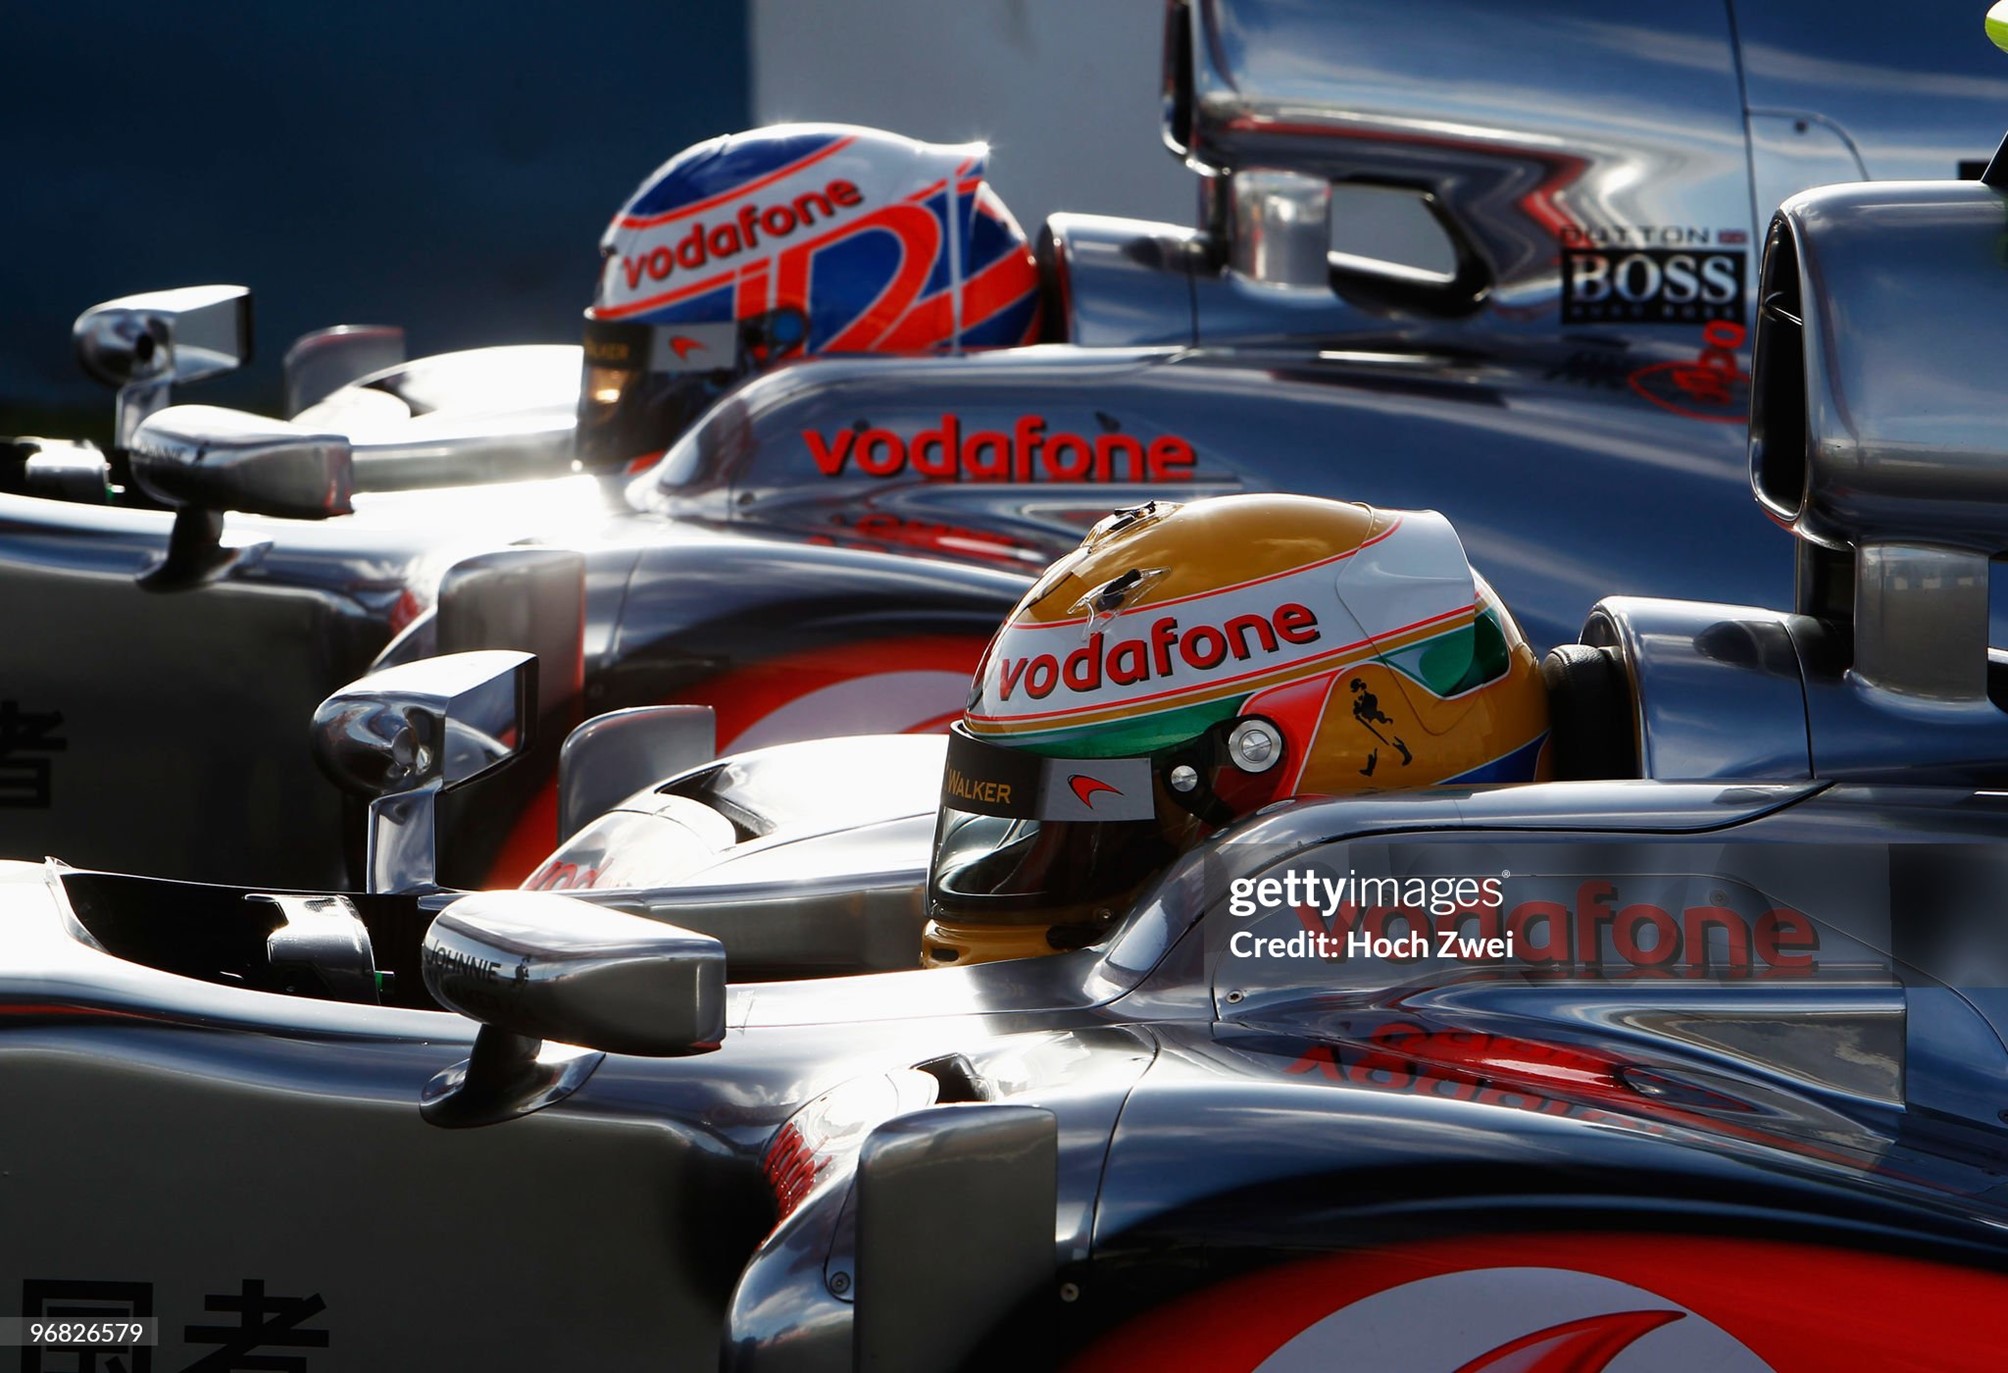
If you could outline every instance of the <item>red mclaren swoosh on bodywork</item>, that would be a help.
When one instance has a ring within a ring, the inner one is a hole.
[[[1679,1311],[1659,1310],[1608,1313],[1568,1322],[1522,1336],[1463,1365],[1455,1373],[1602,1373],[1616,1356],[1646,1334],[1683,1316]]]

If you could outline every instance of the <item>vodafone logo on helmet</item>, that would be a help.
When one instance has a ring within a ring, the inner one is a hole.
[[[1135,702],[1173,708],[1195,694],[1302,669],[1317,659],[1343,657],[1349,648],[1372,651],[1333,594],[1334,575],[1344,555],[1208,593],[1143,604],[1091,622],[1085,616],[1048,623],[1019,617],[1001,630],[985,663],[981,697],[966,718],[978,723],[1065,717]]]
[[[1061,660],[1054,653],[1000,658],[997,698],[1007,702],[1018,692],[1033,700],[1046,700],[1056,689],[1079,696],[1095,693],[1105,682],[1124,688],[1173,677],[1177,663],[1201,672],[1233,660],[1247,662],[1282,653],[1285,645],[1314,645],[1320,638],[1317,617],[1308,607],[1293,602],[1280,605],[1266,615],[1256,613],[1237,615],[1218,625],[1202,621],[1182,626],[1176,615],[1156,618],[1145,635],[1111,640],[1102,630],[1089,634],[1085,643]]]
[[[735,207],[723,207],[711,214],[694,216],[687,226],[678,223],[651,246],[639,242],[619,258],[619,268],[628,291],[669,279],[679,270],[696,271],[714,263],[725,264],[742,253],[760,247],[764,239],[776,242],[789,238],[799,230],[835,219],[840,211],[861,206],[865,197],[853,182],[836,177],[821,188],[770,201],[751,199]]]

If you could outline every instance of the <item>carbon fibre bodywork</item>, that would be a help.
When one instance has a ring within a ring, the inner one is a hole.
[[[1107,509],[1143,498],[1266,488],[1444,510],[1537,644],[1568,640],[1596,597],[1616,590],[1782,605],[1789,592],[1781,548],[1742,497],[1743,366],[1761,201],[1816,180],[1917,173],[1949,177],[1989,148],[1998,79],[1980,69],[1954,13],[1894,16],[1866,7],[1837,24],[1830,8],[1666,13],[1615,24],[1590,4],[1552,5],[1539,35],[1477,5],[1376,8],[1179,0],[1167,7],[1167,137],[1205,172],[1200,228],[1061,215],[1048,226],[1049,346],[949,359],[819,361],[790,366],[735,391],[644,480],[568,475],[565,439],[578,368],[574,349],[498,349],[402,364],[349,384],[295,417],[353,438],[358,512],[320,526],[231,515],[225,542],[241,550],[196,584],[144,591],[134,581],[169,550],[169,515],[0,493],[0,603],[7,605],[0,851],[195,877],[317,886],[344,879],[340,804],[310,767],[297,724],[329,689],[375,664],[522,636],[428,616],[454,561],[531,540],[585,557],[583,696],[553,719],[666,699],[714,704],[726,748],[848,732],[929,727],[954,711],[983,641],[1035,571]],[[1426,193],[1457,265],[1438,279],[1358,259],[1321,211],[1333,183]],[[515,779],[470,813],[451,875],[467,883],[519,874],[553,837],[531,786]]]

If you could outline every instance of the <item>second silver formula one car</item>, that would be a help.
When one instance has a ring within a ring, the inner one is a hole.
[[[108,507],[21,493],[77,490],[80,464],[52,444],[1,475],[0,578],[8,652],[0,683],[0,849],[194,877],[327,885],[360,870],[337,797],[318,783],[296,722],[341,681],[437,647],[511,646],[544,652],[551,738],[583,714],[671,700],[714,705],[727,748],[865,730],[934,728],[954,713],[983,640],[1033,572],[1111,509],[1151,497],[1285,489],[1446,512],[1537,644],[1566,642],[1598,595],[1621,590],[1776,603],[1790,592],[1776,534],[1741,495],[1754,238],[1774,198],[1814,180],[1956,173],[1991,143],[1995,73],[1975,66],[1964,12],[1675,11],[1614,23],[1593,5],[1550,5],[1540,28],[1478,5],[1324,8],[1219,0],[1168,6],[1167,136],[1209,179],[1199,228],[1059,215],[1045,232],[1046,345],[956,358],[805,360],[748,382],[641,480],[569,471],[581,366],[574,350],[503,349],[389,365],[376,333],[323,337],[296,355],[294,428],[182,413],[163,451],[299,451],[324,481],[266,492],[251,460],[175,488],[183,511]],[[238,357],[230,296],[129,303],[100,316],[101,368],[135,382],[123,442],[162,386]],[[550,846],[549,759],[535,760],[470,816],[447,861],[458,881],[515,880]],[[1348,195],[1411,196],[1443,268],[1364,261],[1346,237]],[[558,580],[568,552],[584,570],[584,663],[573,661],[566,588],[543,592],[535,633],[496,560]],[[332,447],[346,443],[355,513],[313,522],[274,516],[327,513]]]

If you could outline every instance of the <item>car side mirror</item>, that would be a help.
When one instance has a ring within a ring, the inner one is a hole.
[[[345,436],[319,433],[282,421],[222,407],[188,405],[165,408],[141,424],[130,443],[132,476],[147,494],[171,507],[240,511],[284,518],[319,519],[352,513],[353,476],[350,444]]]
[[[607,1052],[667,1057],[716,1049],[726,1033],[726,958],[720,941],[670,925],[552,892],[486,892],[464,897],[441,910],[424,939],[421,970],[428,990],[442,1005],[482,1022],[471,1057],[436,1076],[422,1092],[421,1113],[433,1124],[451,1128],[487,1124],[534,1111],[576,1090]]]
[[[531,653],[487,649],[421,660],[376,672],[329,696],[314,713],[312,751],[326,776],[347,791],[370,798],[366,886],[369,892],[404,892],[435,887],[438,869],[437,802],[438,795],[493,772],[528,750],[536,698],[537,658]]]
[[[170,592],[206,582],[226,569],[237,555],[222,548],[223,512],[228,509],[287,518],[318,519],[352,512],[353,462],[349,440],[240,411],[210,406],[173,406],[152,415],[136,428],[126,445],[133,480],[147,495],[177,510],[165,557],[139,577],[142,588]]]
[[[125,449],[144,420],[168,404],[171,386],[233,371],[250,360],[252,349],[251,293],[246,286],[209,285],[131,295],[96,305],[79,316],[73,326],[73,340],[80,365],[91,376],[118,389],[114,445]]]

